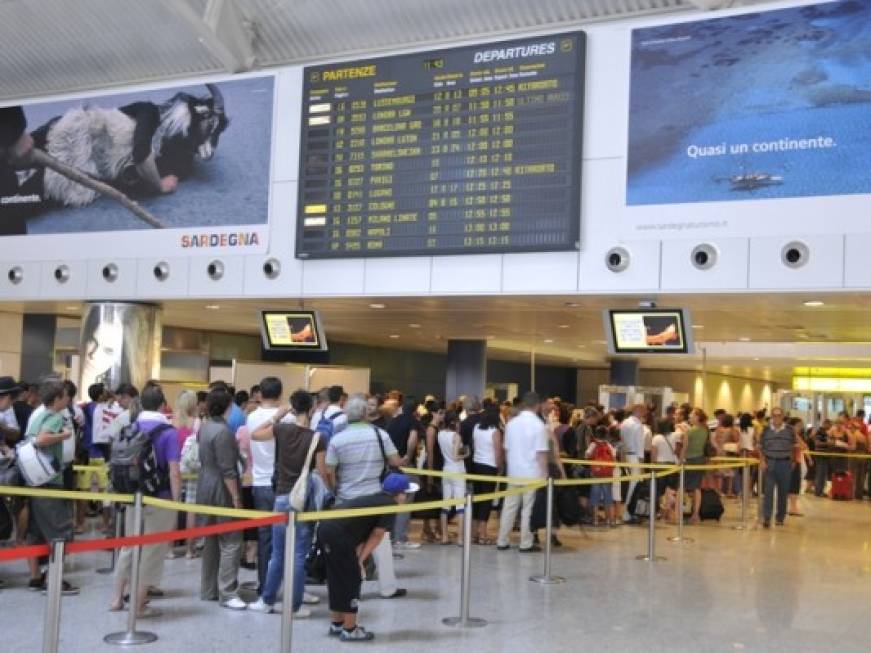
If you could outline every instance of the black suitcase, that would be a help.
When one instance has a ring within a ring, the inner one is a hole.
[[[708,488],[702,490],[699,516],[702,521],[710,519],[719,521],[724,512],[724,508],[720,496],[716,490]]]

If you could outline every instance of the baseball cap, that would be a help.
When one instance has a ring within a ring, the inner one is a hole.
[[[16,383],[13,377],[9,376],[0,377],[0,395],[12,394],[20,391],[21,389],[20,385]]]
[[[387,475],[382,484],[382,489],[389,494],[410,493],[416,492],[421,488],[417,483],[411,483],[407,475],[398,472],[394,472]]]

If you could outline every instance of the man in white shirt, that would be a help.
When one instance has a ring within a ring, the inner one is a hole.
[[[643,422],[646,412],[646,407],[642,404],[635,404],[632,408],[632,413],[620,425],[621,440],[625,448],[626,463],[637,463],[643,460],[644,446],[644,429]],[[625,522],[633,522],[632,508],[634,507],[633,496],[638,481],[631,481],[625,496],[626,500],[623,518]],[[639,473],[639,468],[633,467],[628,470],[633,475]]]
[[[251,440],[252,468],[252,491],[255,510],[272,511],[275,500],[272,481],[275,464],[275,441],[272,439],[264,441]],[[281,380],[276,377],[266,377],[260,382],[261,404],[247,416],[246,423],[249,433],[253,433],[272,419],[278,411],[283,389]],[[258,528],[257,572],[258,576],[258,592],[262,591],[265,580],[272,547],[272,527],[268,526]],[[292,413],[288,413],[284,420],[292,423],[294,419]]]
[[[344,393],[343,386],[335,385],[328,388],[322,389],[318,394],[318,406],[312,417],[311,428],[317,430],[318,425],[322,418],[326,418],[332,421],[333,425],[333,436],[346,428],[348,424],[348,417],[344,413],[340,404]]]
[[[117,404],[122,411],[113,419],[109,428],[110,436],[113,441],[117,439],[122,429],[130,425],[130,408],[133,400],[140,395],[136,387],[128,383],[121,383],[115,393],[115,397]]]
[[[507,475],[511,477],[524,478],[546,478],[548,471],[549,438],[547,428],[538,415],[541,401],[537,393],[529,392],[522,397],[520,413],[506,425],[504,447],[506,451]],[[522,505],[520,522],[521,536],[519,551],[524,552],[541,551],[540,547],[534,545],[532,532],[530,528],[532,510],[535,499],[535,489],[522,494],[506,497],[501,515],[497,549],[501,551],[509,549],[509,536],[513,528],[518,508]]]

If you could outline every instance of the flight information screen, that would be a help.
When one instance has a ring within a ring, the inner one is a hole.
[[[579,248],[581,146],[585,44],[583,31],[496,43],[305,68],[296,251],[299,258],[352,257],[570,250]]]

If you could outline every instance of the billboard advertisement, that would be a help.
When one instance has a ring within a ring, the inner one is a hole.
[[[868,174],[871,137],[871,3],[849,0],[633,30],[627,164],[626,209],[635,237],[649,231],[685,230],[738,235],[783,233],[783,224],[771,219],[782,210],[795,212],[793,228],[819,233],[839,228],[855,231],[855,219],[864,200],[856,196],[871,193],[871,178]],[[832,207],[843,209],[843,226],[831,223]],[[819,207],[829,205],[829,216],[820,220]]]
[[[19,259],[88,258],[101,250],[116,256],[215,254],[221,251],[260,252],[267,248],[274,86],[272,75],[238,79],[26,104],[20,109],[0,109],[0,132],[8,142],[21,132],[17,145],[23,156],[0,161],[0,242]],[[63,233],[63,250],[50,255],[52,237]]]

